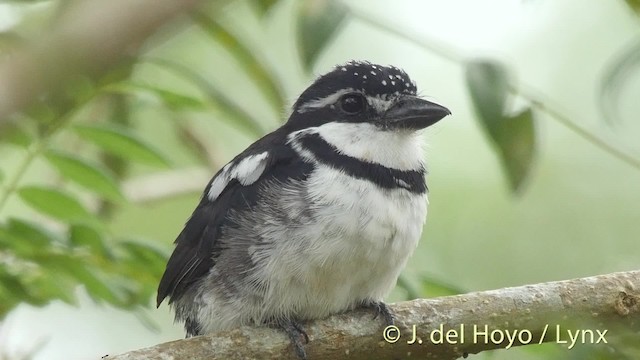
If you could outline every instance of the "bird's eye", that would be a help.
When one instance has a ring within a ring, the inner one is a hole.
[[[354,93],[344,95],[340,98],[339,103],[341,110],[348,114],[353,115],[361,112],[365,109],[366,101],[364,97],[360,94]]]

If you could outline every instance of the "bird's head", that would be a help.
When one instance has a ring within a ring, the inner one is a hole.
[[[346,64],[337,66],[334,70],[320,77],[302,93],[294,105],[292,114],[287,125],[296,128],[319,126],[332,122],[361,124],[366,123],[374,125],[377,129],[387,131],[413,131],[425,128],[435,123],[451,112],[445,107],[418,97],[416,85],[403,70],[392,66],[384,66],[362,61],[352,61]]]

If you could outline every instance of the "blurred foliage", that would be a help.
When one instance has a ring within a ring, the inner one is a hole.
[[[254,8],[260,17],[264,17],[265,16],[269,13],[274,6],[278,4],[279,0],[255,0],[250,2],[252,3],[251,4]]]
[[[535,151],[535,138],[533,112],[531,108],[522,110],[516,114],[510,115],[508,105],[510,85],[510,79],[504,66],[492,61],[483,61],[478,60],[467,63],[467,81],[472,101],[480,121],[495,146],[507,175],[511,188],[515,191],[521,189],[523,183],[530,171]]]
[[[616,102],[620,96],[620,92],[629,76],[632,71],[637,70],[640,63],[640,38],[635,38],[616,56],[611,59],[610,63],[603,76],[598,97],[601,114],[605,120],[612,124],[621,121]],[[636,15],[640,15],[640,0],[624,0],[629,7]]]
[[[42,306],[53,300],[76,303],[76,286],[82,285],[94,300],[129,309],[147,305],[166,263],[167,252],[158,250],[144,241],[116,238],[109,234],[109,212],[103,212],[105,204],[118,206],[131,201],[122,191],[122,184],[130,175],[130,164],[142,164],[151,172],[175,166],[162,151],[162,145],[150,143],[137,133],[135,118],[130,120],[130,104],[140,98],[154,98],[156,102],[144,102],[144,106],[160,107],[172,113],[217,111],[232,125],[257,137],[265,133],[263,125],[246,110],[230,99],[223,89],[215,85],[194,70],[170,59],[140,57],[128,60],[100,79],[91,80],[80,75],[55,94],[45,94],[39,103],[26,109],[15,120],[4,126],[0,141],[24,155],[10,174],[1,173],[0,213],[4,210],[9,200],[16,197],[33,210],[22,215],[2,214],[0,226],[0,319],[21,302]],[[211,40],[226,49],[229,55],[254,83],[277,118],[286,107],[286,98],[279,78],[258,53],[219,19],[204,12],[194,12],[191,19]],[[179,91],[136,82],[131,79],[132,69],[141,64],[154,66],[178,76],[201,92],[201,97],[184,94]],[[45,161],[56,176],[27,184],[24,179],[30,167],[37,161]],[[16,31],[6,31],[0,38],[3,52],[8,55],[28,45]],[[267,16],[277,1],[254,1],[253,5],[261,17]],[[326,35],[314,50],[316,54],[329,43]],[[183,136],[184,146],[194,147],[194,137]],[[300,19],[308,17],[300,8]],[[207,159],[206,154],[200,154],[199,160]],[[204,153],[206,147],[196,149]]]
[[[247,132],[256,137],[262,136],[266,131],[258,120],[243,108],[235,104],[223,91],[212,84],[200,74],[193,70],[179,63],[170,60],[150,58],[149,62],[165,69],[179,76],[201,90],[206,100],[205,105],[210,107],[216,110],[222,114],[225,121],[242,131]],[[157,93],[162,102],[166,102],[167,100],[163,93]]]
[[[272,107],[272,110],[278,113],[285,108],[285,98],[278,80],[273,71],[270,71],[262,61],[260,57],[256,56],[247,45],[246,45],[219,22],[208,16],[200,12],[196,12],[193,16],[194,21],[209,35],[211,39],[224,47],[252,81],[261,91],[262,95],[267,99]]]
[[[0,266],[0,313],[4,315],[14,307],[23,302],[38,306],[45,305],[54,298],[70,304],[76,304],[76,285],[82,284],[91,298],[98,302],[106,302],[122,308],[133,309],[142,304],[147,304],[150,297],[155,291],[155,279],[163,272],[165,261],[165,254],[151,246],[138,241],[123,239],[116,241],[109,239],[105,231],[96,226],[85,224],[75,219],[70,221],[66,229],[58,232],[47,229],[36,222],[23,219],[9,218],[0,226],[0,244],[2,248],[2,266]],[[37,192],[32,195],[37,203],[51,194],[38,194]]]
[[[636,14],[640,15],[640,0],[625,0],[627,4]]]
[[[104,210],[106,205],[117,207],[132,201],[123,190],[123,182],[132,177],[131,165],[142,165],[146,174],[177,167],[163,151],[163,144],[147,141],[138,130],[130,108],[134,100],[151,98],[155,101],[136,102],[136,106],[157,108],[173,114],[218,112],[218,119],[256,138],[266,133],[265,127],[250,111],[231,99],[222,86],[215,84],[198,72],[173,59],[152,57],[141,54],[96,81],[79,77],[57,94],[45,94],[40,103],[27,109],[4,127],[0,137],[0,145],[14,149],[23,156],[11,170],[0,172],[0,319],[22,302],[42,307],[54,299],[76,304],[76,287],[83,286],[94,301],[132,310],[148,305],[165,265],[168,249],[160,250],[144,240],[114,237],[109,228],[110,212]],[[536,151],[535,118],[544,108],[545,100],[521,94],[506,65],[488,59],[464,62],[469,93],[479,121],[502,164],[511,189],[522,191],[526,180],[530,175]],[[191,14],[190,21],[205,33],[208,39],[224,49],[229,57],[253,83],[275,116],[279,118],[286,107],[288,96],[283,89],[283,81],[261,54],[244,40],[224,18],[204,10]],[[301,67],[310,75],[318,58],[354,14],[339,0],[314,0],[296,3],[297,45]],[[640,42],[635,42],[615,58],[603,81],[602,109],[611,110],[626,74],[640,63]],[[133,79],[131,75],[138,65],[151,66],[176,76],[198,90],[198,95],[188,94],[176,89],[156,87]],[[413,286],[402,277],[400,283],[410,298],[458,294],[464,290],[428,276],[422,276],[420,286]],[[26,44],[18,30],[0,33],[0,53],[5,57]],[[200,146],[183,123],[176,122],[182,145],[195,151],[199,162],[205,164],[207,147]],[[35,161],[44,162],[51,171],[51,176],[26,183],[25,176]],[[269,15],[278,4],[277,0],[250,1],[258,20]],[[7,215],[6,205],[14,197],[34,211]],[[438,52],[437,47],[396,30],[381,28],[410,40],[430,51]],[[511,108],[510,103],[514,95],[524,96],[530,105],[520,109]],[[638,12],[639,2],[628,0],[629,5]],[[456,62],[454,56],[442,55]]]
[[[598,96],[599,106],[600,112],[603,118],[611,124],[620,123],[622,120],[617,107],[617,101],[620,97],[620,93],[632,72],[637,70],[640,66],[640,38],[636,37],[630,41],[628,45],[621,50],[618,54],[613,56],[603,74]],[[624,0],[629,8],[638,16],[640,16],[640,0]]]
[[[636,37],[621,51],[611,59],[609,64],[603,74],[598,97],[599,101],[600,112],[603,118],[611,124],[621,123],[622,121],[617,105],[617,101],[624,86],[634,71],[638,71],[640,64],[640,37]]]
[[[467,291],[454,284],[448,283],[434,277],[426,275],[422,275],[421,278],[421,286],[420,297],[432,297],[449,296],[466,293]]]
[[[339,31],[341,26],[345,21],[348,14],[347,7],[339,1],[327,0],[317,0],[313,1],[305,1],[299,3],[299,14],[297,23],[298,45],[302,62],[307,71],[311,71],[318,57],[327,44]]]
[[[168,161],[162,153],[151,145],[146,143],[128,128],[113,124],[98,126],[76,125],[71,128],[81,138],[90,142],[97,147],[112,154],[134,162],[138,162],[154,166],[168,166]],[[172,107],[169,103],[168,107]]]

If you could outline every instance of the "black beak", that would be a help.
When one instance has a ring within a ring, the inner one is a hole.
[[[437,104],[414,96],[404,95],[390,108],[386,111],[382,119],[385,126],[389,128],[393,128],[415,130],[423,129],[432,125],[451,113],[446,107]]]

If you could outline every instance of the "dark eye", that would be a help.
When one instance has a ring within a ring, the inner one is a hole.
[[[348,114],[353,115],[361,112],[365,110],[366,101],[362,95],[354,93],[344,95],[339,99],[339,103],[341,110]]]

